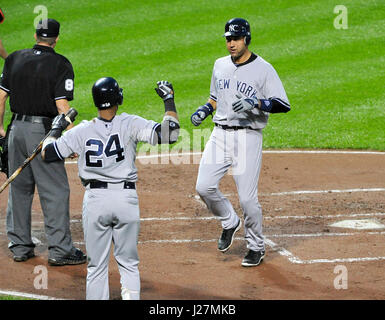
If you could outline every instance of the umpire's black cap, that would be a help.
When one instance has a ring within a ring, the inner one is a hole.
[[[54,19],[43,19],[45,20],[40,20],[38,24],[37,25],[36,32],[37,36],[43,37],[46,38],[53,38],[58,36],[59,34],[60,27],[60,23]]]

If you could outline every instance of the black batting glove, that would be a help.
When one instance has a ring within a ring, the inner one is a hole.
[[[167,81],[162,80],[157,82],[157,88],[155,88],[155,90],[160,97],[165,101],[169,99],[174,99],[174,90],[172,84]]]

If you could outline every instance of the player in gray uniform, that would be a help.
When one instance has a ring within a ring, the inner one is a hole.
[[[117,115],[118,106],[122,104],[123,98],[122,90],[113,78],[108,77],[99,79],[92,88],[93,97],[95,105],[98,109],[98,117],[90,121],[84,121],[58,138],[66,126],[66,121],[59,118],[53,123],[53,134],[44,141],[42,155],[45,161],[56,161],[75,153],[79,155],[78,162],[78,169],[80,178],[86,188],[83,203],[83,228],[88,258],[86,298],[94,300],[109,300],[108,268],[110,248],[114,242],[114,255],[119,267],[121,278],[121,291],[123,300],[138,300],[140,296],[140,279],[138,267],[139,261],[137,249],[137,245],[140,222],[138,199],[135,184],[137,180],[137,170],[135,166],[137,142],[145,142],[154,145],[158,143],[173,143],[177,141],[179,133],[179,123],[174,101],[174,93],[172,85],[166,81],[159,81],[155,90],[164,101],[165,107],[165,114],[161,124],[138,116],[125,113]]]
[[[231,167],[244,217],[245,238],[247,242],[248,252],[242,262],[242,266],[258,266],[265,256],[265,248],[262,230],[262,211],[258,199],[258,183],[262,158],[262,130],[266,125],[270,113],[288,112],[290,108],[289,102],[282,84],[274,68],[262,58],[251,52],[248,48],[251,40],[250,25],[246,20],[239,18],[233,18],[225,24],[225,34],[227,46],[230,55],[216,60],[212,74],[209,101],[204,105],[199,107],[196,112],[192,114],[191,121],[196,126],[200,125],[202,121],[216,110],[213,120],[215,126],[208,142],[205,147],[200,164],[196,186],[196,190],[213,214],[218,217],[221,222],[223,230],[218,242],[218,249],[223,252],[227,251],[231,246],[235,234],[241,227],[241,220],[237,215],[230,202],[220,191],[218,187],[220,180]]]

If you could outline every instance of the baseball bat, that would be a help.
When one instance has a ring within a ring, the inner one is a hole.
[[[16,169],[14,173],[6,180],[0,188],[0,193],[13,181],[28,164],[40,153],[45,139],[50,135],[51,131],[51,129],[49,132],[37,146],[33,151],[30,156],[26,159],[20,167]],[[70,124],[74,121],[77,114],[78,114],[76,110],[72,108],[66,113],[65,118]]]

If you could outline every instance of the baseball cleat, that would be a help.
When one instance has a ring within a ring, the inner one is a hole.
[[[242,266],[247,267],[258,266],[262,261],[265,256],[265,251],[257,251],[249,250],[249,251],[242,261]]]
[[[242,224],[240,218],[239,221],[236,227],[229,229],[223,229],[221,236],[218,241],[218,250],[222,252],[226,252],[230,247],[232,245],[235,233],[240,229]]]
[[[85,263],[87,261],[87,257],[81,250],[77,248],[73,248],[72,252],[69,254],[65,256],[58,258],[50,258],[49,257],[48,262],[50,266],[57,266],[72,265],[76,265]]]
[[[13,260],[16,262],[22,262],[26,261],[31,258],[35,257],[35,256],[34,252],[30,252],[24,255],[15,255],[13,256]]]

